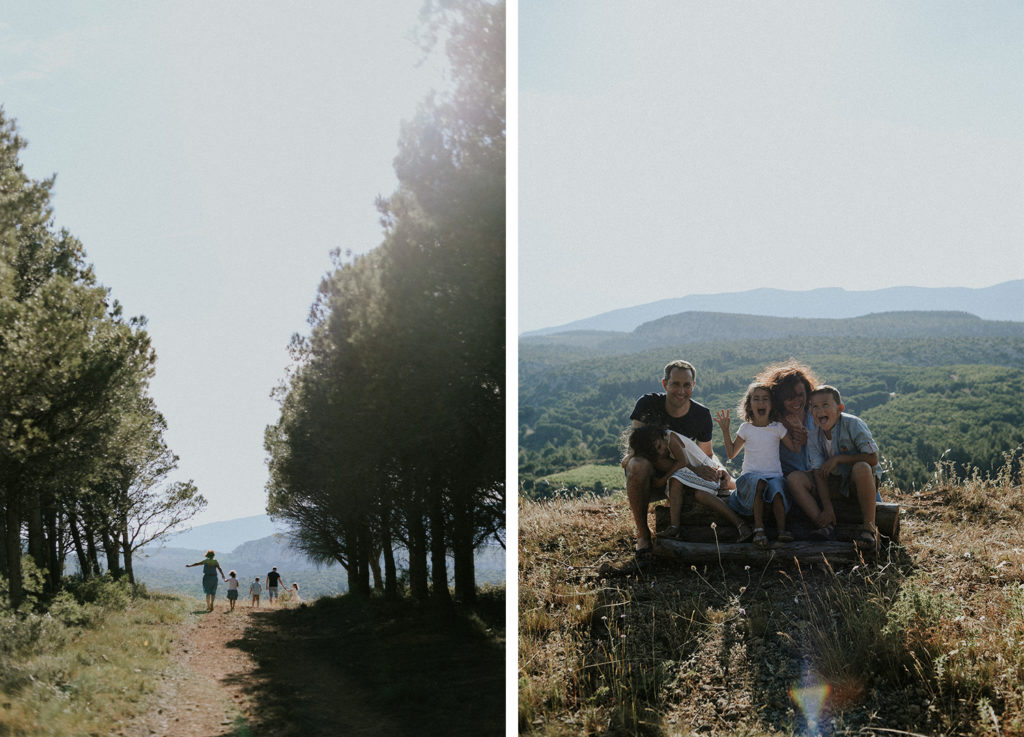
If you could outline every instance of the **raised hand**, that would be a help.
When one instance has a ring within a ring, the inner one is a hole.
[[[727,432],[731,423],[730,412],[727,408],[726,410],[720,410],[716,412],[715,419],[724,432]]]

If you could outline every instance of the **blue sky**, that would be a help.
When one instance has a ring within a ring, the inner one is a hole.
[[[268,394],[284,375],[290,335],[307,330],[305,319],[334,247],[365,253],[382,240],[374,197],[391,193],[397,184],[391,167],[402,119],[410,118],[429,89],[443,84],[436,61],[417,67],[423,55],[411,38],[422,0],[390,0],[386,3],[270,3],[2,2],[0,17],[0,102],[29,144],[21,157],[29,175],[40,179],[56,173],[55,221],[82,240],[99,278],[131,315],[145,315],[159,359],[151,392],[169,424],[168,444],[181,457],[178,479],[193,478],[211,503],[197,524],[258,514],[264,511],[266,471],[262,442],[264,427],[277,419],[277,407]]]
[[[519,92],[518,331],[524,332],[658,299],[768,287],[802,290],[831,285],[860,290],[902,285],[983,287],[1024,276],[1024,5],[1017,2],[708,2],[698,1],[522,0],[519,4]]]

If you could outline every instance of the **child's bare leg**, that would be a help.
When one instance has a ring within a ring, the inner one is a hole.
[[[695,490],[695,497],[696,501],[709,508],[714,512],[719,515],[726,518],[730,523],[737,527],[741,525],[742,521],[739,517],[720,497],[705,490]]]
[[[759,528],[764,529],[763,508],[763,495],[766,484],[763,480],[758,482],[754,499],[753,511],[754,525],[755,529]]]
[[[814,481],[810,473],[802,471],[793,471],[786,477],[785,486],[796,503],[816,527],[823,527],[829,523],[827,516],[819,505],[813,493],[814,489]]]
[[[860,462],[852,465],[850,481],[855,487],[862,514],[862,519],[865,526],[874,526],[876,518],[876,493],[875,478],[872,472],[872,467],[866,463]]]
[[[786,530],[786,513],[783,498],[781,494],[776,494],[772,501],[772,509],[778,531],[782,532]]]

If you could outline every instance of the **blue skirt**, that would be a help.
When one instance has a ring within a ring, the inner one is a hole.
[[[204,575],[202,581],[203,590],[206,595],[216,595],[218,584],[218,577],[216,573],[212,575]]]
[[[770,476],[753,472],[740,475],[736,482],[736,489],[730,493],[728,503],[731,509],[739,514],[746,516],[753,516],[754,500],[758,484],[762,479],[767,483],[763,495],[764,501],[770,504],[776,495],[782,495],[784,506],[787,514],[790,508],[790,501],[784,490],[784,478],[780,476]]]

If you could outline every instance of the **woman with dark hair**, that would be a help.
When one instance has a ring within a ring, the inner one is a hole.
[[[785,486],[793,501],[800,507],[815,526],[814,536],[824,539],[830,538],[834,531],[835,521],[834,512],[826,513],[814,495],[815,487],[807,445],[808,433],[814,431],[814,421],[809,411],[808,400],[811,393],[820,383],[810,368],[794,359],[770,365],[757,375],[756,381],[770,387],[773,405],[780,408],[779,418],[798,447],[795,451],[780,444],[780,459],[785,477]]]

